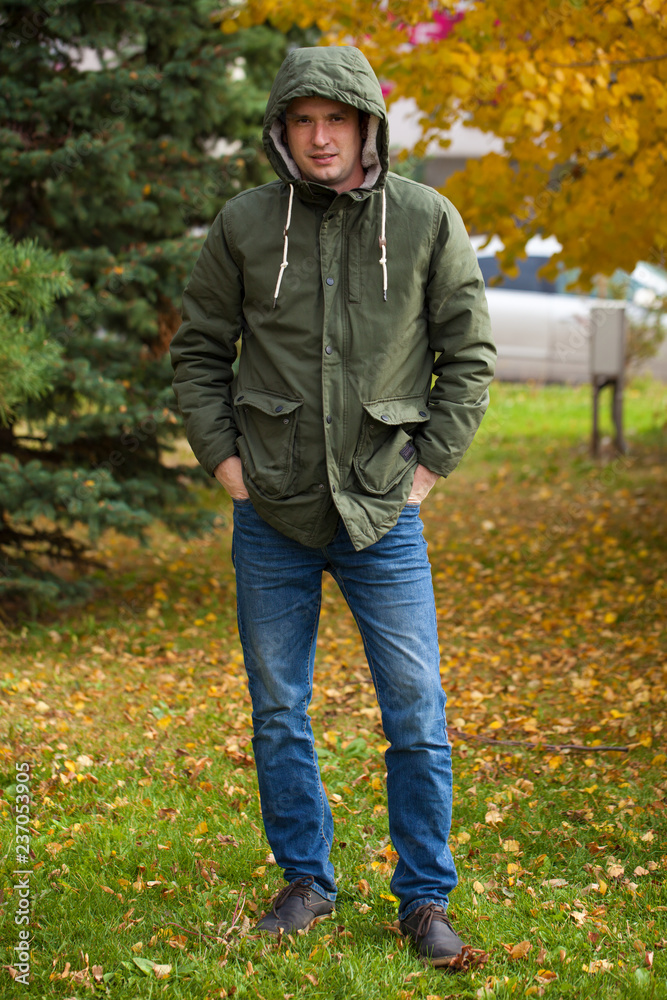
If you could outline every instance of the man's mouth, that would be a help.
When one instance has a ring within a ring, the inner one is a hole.
[[[333,160],[337,154],[333,153],[326,154],[312,154],[311,159],[319,163],[325,164]]]

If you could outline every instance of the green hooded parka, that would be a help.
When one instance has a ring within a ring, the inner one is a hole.
[[[295,49],[288,55],[275,79],[266,110],[263,143],[279,180],[242,193],[229,200],[214,221],[183,297],[183,322],[171,344],[175,391],[195,457],[210,474],[225,457],[241,455],[246,486],[256,511],[280,532],[309,546],[323,546],[332,539],[341,517],[357,550],[372,544],[394,525],[408,497],[417,463],[445,477],[454,469],[471,442],[486,409],[495,356],[482,277],[461,217],[449,201],[434,190],[389,172],[387,118],[380,84],[360,50],[349,46]],[[282,116],[293,98],[319,96],[351,105],[370,115],[362,155],[365,177],[363,187],[342,193],[302,179],[286,145]],[[238,337],[243,337],[237,376],[232,372]]]

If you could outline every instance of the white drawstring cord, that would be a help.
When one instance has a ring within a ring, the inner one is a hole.
[[[387,300],[388,279],[387,272],[386,209],[386,193],[384,187],[381,192],[382,198],[381,233],[379,240],[379,244],[381,251],[381,257],[379,261],[383,274],[383,300]],[[279,273],[274,293],[273,307],[276,307],[284,271],[288,265],[288,231],[290,226],[294,192],[294,185],[290,183],[290,190],[286,223],[283,231],[284,236],[283,259],[280,266]]]
[[[276,306],[284,271],[288,265],[288,231],[290,226],[294,191],[294,185],[290,183],[290,189],[287,218],[284,230],[284,238],[283,259],[279,269],[279,273],[274,293],[273,309]]]
[[[382,207],[381,230],[381,235],[379,238],[379,244],[382,256],[379,261],[383,272],[383,300],[387,301],[387,289],[388,285],[387,276],[387,260],[386,249],[387,245],[386,236],[386,198],[385,189],[383,186],[382,191]]]

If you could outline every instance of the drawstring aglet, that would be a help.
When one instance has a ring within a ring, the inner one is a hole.
[[[381,252],[381,257],[379,262],[382,269],[383,281],[383,301],[387,301],[388,278],[387,273],[387,251],[386,228],[386,190],[384,186],[382,189],[381,232],[379,239],[379,244]]]
[[[281,263],[279,271],[279,275],[274,296],[273,304],[273,308],[275,308],[277,304],[278,296],[283,275],[285,269],[288,265],[289,261],[285,261]]]
[[[385,236],[380,236],[378,240],[382,255],[379,261],[383,274],[383,300],[387,302],[387,259],[386,252],[387,242]]]

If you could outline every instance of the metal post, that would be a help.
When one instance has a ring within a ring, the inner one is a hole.
[[[608,385],[612,386],[612,402],[611,409],[615,432],[614,444],[619,452],[625,453],[626,447],[623,432],[623,384],[625,361],[625,303],[613,300],[591,310],[591,349],[590,356],[593,397],[593,409],[591,451],[594,458],[599,456],[599,396],[601,389]]]

